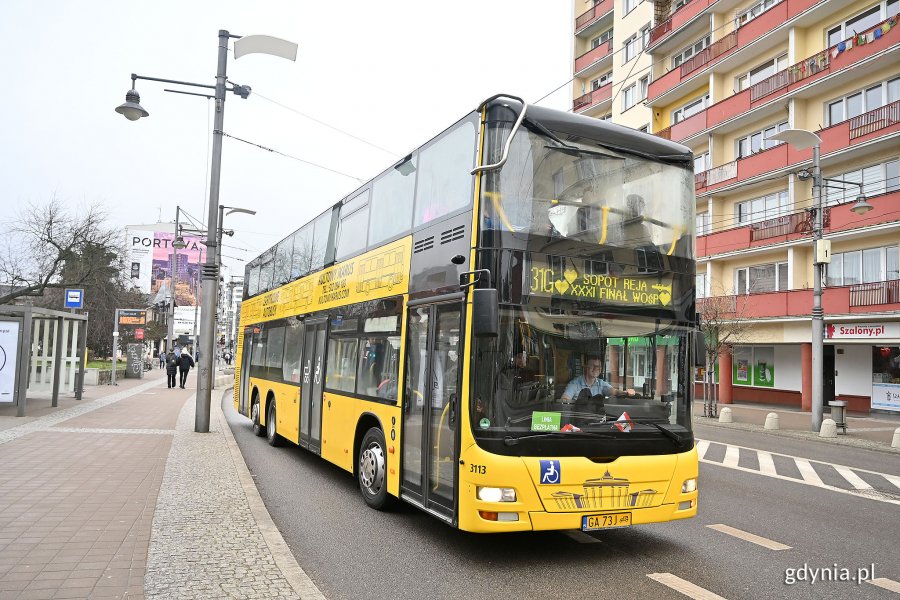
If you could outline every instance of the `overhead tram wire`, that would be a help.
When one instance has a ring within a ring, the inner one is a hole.
[[[348,132],[320,120],[304,113],[294,108],[275,100],[267,97],[253,89],[253,95],[294,113],[321,125],[388,154],[396,158],[399,158],[405,155],[400,154]]]
[[[273,153],[278,154],[291,159],[346,177],[353,179],[360,183],[365,183],[367,180],[321,165],[305,160],[269,147],[234,136],[224,132],[223,131],[222,136],[227,137],[261,149]]]

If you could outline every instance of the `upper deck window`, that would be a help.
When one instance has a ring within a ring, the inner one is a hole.
[[[474,166],[477,143],[477,133],[475,124],[468,120],[459,124],[420,152],[413,227],[417,227],[468,206],[473,200],[473,177],[470,172]]]
[[[341,260],[366,248],[369,209],[368,204],[369,189],[366,190],[344,203],[341,209],[340,221],[338,233],[338,239],[335,258]]]

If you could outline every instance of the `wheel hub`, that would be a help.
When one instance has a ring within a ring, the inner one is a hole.
[[[381,488],[384,482],[385,472],[385,460],[383,449],[377,444],[372,444],[364,450],[360,458],[360,477],[363,484],[373,494],[378,492]]]

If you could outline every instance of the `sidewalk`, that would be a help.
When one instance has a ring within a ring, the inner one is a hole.
[[[851,413],[846,417],[847,427],[846,435],[839,431],[837,438],[820,438],[817,433],[811,431],[812,415],[810,411],[803,411],[798,408],[750,403],[719,404],[715,418],[703,417],[703,399],[694,401],[694,422],[698,424],[731,428],[799,438],[813,438],[829,443],[867,448],[900,454],[900,448],[891,448],[894,430],[900,427],[900,415],[878,413],[868,416],[856,415]],[[765,430],[764,426],[768,413],[778,414],[779,430]],[[718,417],[726,406],[731,409],[733,423],[719,423]],[[830,418],[829,407],[825,407],[824,419]]]
[[[86,387],[83,400],[62,397],[56,409],[46,400],[28,398],[28,417],[15,417],[15,407],[0,407],[0,454],[5,465],[0,473],[0,600],[67,598],[324,598],[297,564],[264,507],[219,405],[225,389],[214,390],[209,434],[194,433],[195,390],[166,389],[164,372],[153,370],[143,379],[123,379],[118,386]],[[193,388],[197,380],[192,371],[187,387]]]

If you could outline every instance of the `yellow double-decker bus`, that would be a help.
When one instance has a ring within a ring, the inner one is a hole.
[[[272,446],[288,440],[353,473],[366,503],[379,510],[399,498],[456,527],[475,532],[569,529],[594,530],[687,518],[696,515],[698,463],[691,426],[692,374],[700,340],[695,319],[694,188],[692,153],[684,146],[606,122],[534,106],[512,96],[497,95],[248,264],[238,340],[234,406]]]

